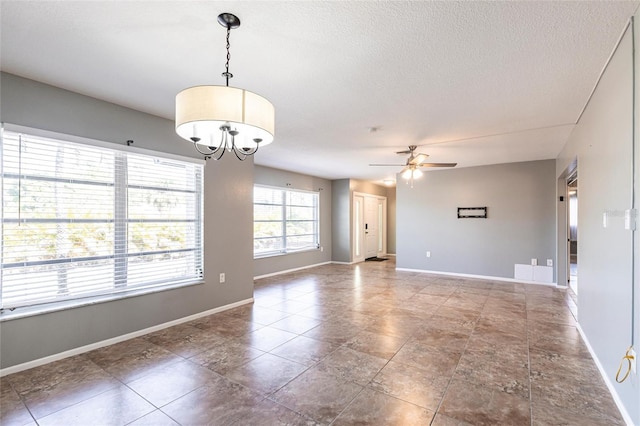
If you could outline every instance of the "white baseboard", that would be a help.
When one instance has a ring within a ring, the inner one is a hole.
[[[344,265],[352,265],[358,262],[347,262],[333,261],[329,262],[333,264]]]
[[[438,271],[404,268],[396,268],[397,271],[415,272],[449,276],[465,278],[470,278],[486,280],[528,284],[533,284],[547,286],[557,287],[557,283],[549,283],[534,281],[517,280],[517,279],[502,277],[481,275],[458,273]]]
[[[625,422],[629,426],[635,426],[629,414],[623,404],[613,384],[610,380],[604,368],[598,358],[589,341],[581,327],[579,323],[577,323],[577,328],[581,337],[583,341],[587,347],[594,361],[618,408]]]
[[[46,364],[84,353],[103,347],[118,343],[183,323],[240,306],[246,304],[253,302],[253,297],[216,308],[174,320],[154,326],[98,342],[76,348],[35,360],[5,368],[0,370],[0,377],[15,373]]]
[[[314,264],[304,266],[296,268],[289,269],[261,275],[257,276],[254,276],[254,280],[256,279],[260,279],[279,275],[297,271],[306,269],[325,265],[330,264],[335,262],[334,262],[329,261],[325,262]]]

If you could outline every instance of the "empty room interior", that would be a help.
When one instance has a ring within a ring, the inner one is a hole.
[[[640,171],[640,1],[0,1],[0,87],[2,222],[0,293],[0,425],[640,425],[640,376],[636,367],[640,335],[640,239],[637,232]]]

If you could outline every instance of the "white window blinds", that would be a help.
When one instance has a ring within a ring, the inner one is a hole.
[[[128,291],[137,289],[185,284],[202,278],[202,165],[193,163],[5,131],[2,140],[2,239],[0,289],[0,307],[4,309]]]
[[[302,250],[315,249],[319,248],[319,197],[317,192],[289,190],[259,186],[254,186],[254,256],[263,256]]]

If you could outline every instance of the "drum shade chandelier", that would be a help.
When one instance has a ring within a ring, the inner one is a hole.
[[[229,79],[234,77],[229,71],[230,51],[230,31],[240,26],[240,19],[231,13],[221,13],[217,19],[219,24],[226,28],[226,70],[222,74],[226,81],[226,86],[209,85],[197,86],[185,89],[176,95],[176,133],[181,137],[193,143],[196,150],[207,159],[220,159],[226,151],[233,152],[239,160],[244,161],[247,157],[256,153],[259,147],[270,144],[274,139],[275,113],[273,104],[263,97],[252,92],[239,88],[229,87]]]

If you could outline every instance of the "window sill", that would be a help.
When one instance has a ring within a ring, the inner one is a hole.
[[[302,253],[315,252],[315,251],[319,252],[321,251],[319,247],[317,248],[305,249],[293,251],[284,252],[270,253],[266,254],[254,255],[254,260],[264,259],[266,258],[284,256]]]
[[[105,295],[95,296],[79,299],[56,302],[33,306],[18,307],[13,310],[6,309],[0,316],[0,322],[13,320],[60,311],[88,306],[133,297],[156,293],[164,291],[204,284],[205,280],[198,280],[192,282],[171,284],[160,287],[141,289],[136,289],[129,291],[111,295]]]

